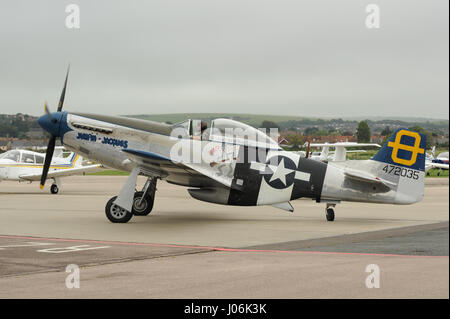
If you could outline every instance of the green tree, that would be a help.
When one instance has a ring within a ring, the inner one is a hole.
[[[308,127],[304,130],[303,134],[306,136],[317,135],[317,134],[319,131],[319,129],[315,127]]]
[[[263,128],[267,129],[268,132],[269,130],[275,128],[279,130],[280,130],[279,126],[275,122],[266,120],[264,120],[261,125],[261,128]]]
[[[386,136],[390,137],[388,136],[392,135],[393,131],[391,130],[389,126],[385,126],[381,133],[381,136]]]
[[[286,136],[286,138],[288,142],[291,146],[290,150],[295,151],[299,151],[305,142],[306,138],[300,134],[296,134],[292,133]]]
[[[360,122],[359,122],[356,134],[358,143],[370,142],[371,134],[370,128],[369,127],[367,121],[362,121]]]

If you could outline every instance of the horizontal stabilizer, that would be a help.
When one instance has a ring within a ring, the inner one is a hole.
[[[397,184],[391,182],[380,178],[366,172],[357,170],[346,169],[344,172],[345,176],[351,179],[352,179],[364,182],[376,184],[381,184],[386,186],[390,188],[397,186]]]

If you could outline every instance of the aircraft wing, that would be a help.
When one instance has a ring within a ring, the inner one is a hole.
[[[365,153],[368,151],[364,150],[347,150],[346,153]],[[330,152],[330,154],[333,153],[335,152]]]
[[[192,163],[193,164],[183,164],[198,172],[212,179],[229,188],[234,188],[239,189],[238,185],[237,187],[232,185],[233,177],[222,174],[221,174],[219,170],[215,171],[217,170],[212,171],[212,170],[200,164],[196,164]]]
[[[86,173],[90,173],[99,171],[102,169],[102,165],[98,164],[94,165],[84,166],[80,167],[67,169],[60,169],[48,172],[47,178],[59,177],[63,177],[75,175],[81,175]],[[21,179],[29,181],[39,181],[41,178],[41,174],[29,174],[27,175],[23,175],[19,176]]]
[[[369,183],[374,184],[381,184],[390,188],[397,186],[397,184],[391,182],[380,178],[366,172],[357,170],[349,169],[345,169],[344,173],[346,177],[351,179]]]
[[[345,161],[346,159],[346,153],[351,151],[346,150],[347,147],[367,147],[371,146],[380,147],[380,145],[375,143],[368,143],[346,142],[338,142],[333,144],[325,143],[312,143],[311,142],[310,147],[318,147],[335,148],[334,159],[334,161]]]
[[[437,163],[428,163],[430,164],[426,164],[427,171],[428,170],[432,168],[439,169],[449,170],[449,164]]]
[[[205,166],[205,163],[193,163],[173,162],[170,158],[153,152],[147,151],[128,149],[122,149],[127,154],[129,158],[137,163],[143,168],[147,170],[149,174],[163,178],[172,173],[175,174],[189,174],[189,179],[203,179],[205,178],[213,180],[216,184],[218,183],[229,188],[237,187],[239,186],[232,186],[232,176],[228,176],[225,174],[221,174],[220,170],[220,166],[225,164],[217,164],[217,168]]]

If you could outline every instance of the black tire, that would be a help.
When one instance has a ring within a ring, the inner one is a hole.
[[[137,205],[142,197],[144,192],[140,191],[139,192],[135,192],[133,201],[132,214],[138,216],[146,216],[151,213],[153,207],[154,201],[154,193],[153,196],[147,194],[142,201],[140,207],[138,206]]]
[[[113,203],[117,197],[118,196],[113,196],[107,203],[105,207],[105,212],[107,217],[111,222],[116,223],[126,223],[132,218],[133,214],[129,212],[114,204]]]
[[[335,218],[334,209],[330,208],[329,207],[326,211],[326,217],[327,221],[334,221]]]
[[[52,184],[50,188],[51,193],[53,194],[57,194],[59,190],[58,186],[56,184]]]

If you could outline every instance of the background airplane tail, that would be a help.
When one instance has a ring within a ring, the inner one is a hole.
[[[329,148],[328,146],[324,146],[322,149],[320,156],[320,160],[322,161],[326,161],[328,160],[329,152]]]
[[[371,160],[381,163],[378,168],[382,170],[377,175],[390,182],[397,185],[395,199],[395,203],[400,204],[409,204],[420,201],[424,195],[426,144],[426,135],[406,129],[397,129],[378,152]]]
[[[67,157],[68,160],[69,158],[69,162],[74,168],[76,167],[80,167],[82,166],[83,158],[79,154],[72,152]]]
[[[77,154],[76,153],[74,161],[75,163],[74,167],[80,167],[84,165],[82,165],[83,161],[83,157],[81,155]]]
[[[431,156],[433,160],[435,157],[435,152],[436,146],[433,146],[431,152]]]

